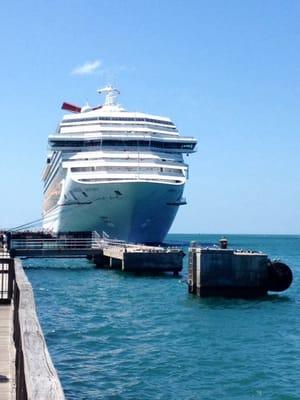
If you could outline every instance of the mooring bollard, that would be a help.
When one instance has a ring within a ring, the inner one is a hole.
[[[222,238],[219,240],[220,248],[223,249],[227,249],[228,245],[228,241],[227,238]]]

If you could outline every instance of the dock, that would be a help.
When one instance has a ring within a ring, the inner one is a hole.
[[[95,263],[96,267],[101,268],[111,268],[118,269],[129,272],[144,272],[148,273],[167,272],[171,272],[176,275],[182,270],[184,253],[181,248],[175,247],[151,246],[139,244],[132,244],[117,240],[112,240],[93,235],[89,238],[74,238],[67,236],[63,238],[32,238],[12,239],[9,244],[11,257],[17,257],[40,258],[72,258],[76,257],[87,258]]]
[[[0,400],[13,399],[15,398],[15,371],[14,367],[15,363],[15,349],[13,339],[13,305],[11,304],[12,288],[12,281],[13,267],[8,252],[1,248],[0,253],[0,351],[1,355],[0,364]]]
[[[15,373],[14,369],[15,359],[15,350],[13,342],[13,309],[12,305],[6,304],[0,304],[0,350],[1,354],[0,365],[0,400],[14,399],[15,387]]]
[[[189,265],[188,288],[190,293],[203,297],[214,296],[246,298],[264,296],[270,291],[278,292],[286,290],[292,283],[293,277],[291,269],[285,264],[277,260],[271,261],[265,253],[255,251],[227,249],[227,244],[220,242],[221,248],[204,248],[193,244],[189,249]]]
[[[98,268],[108,266],[111,268],[121,269],[122,271],[137,272],[172,272],[176,275],[182,270],[182,266],[184,254],[181,249],[168,247],[166,248],[157,246],[133,245],[122,245],[103,245],[102,253],[94,255],[93,260]]]
[[[0,350],[1,354],[0,367],[0,400],[39,400],[43,399],[52,400],[64,400],[65,396],[57,373],[49,354],[42,330],[37,317],[33,291],[23,269],[22,262],[17,258],[13,259],[6,250],[2,248],[0,262]]]

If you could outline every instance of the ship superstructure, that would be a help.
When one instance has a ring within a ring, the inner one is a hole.
[[[188,166],[183,159],[183,154],[195,152],[196,138],[180,136],[176,127],[169,118],[137,112],[126,112],[117,102],[118,91],[110,86],[97,92],[106,95],[105,105],[91,108],[88,104],[82,108],[67,103],[63,103],[63,108],[73,112],[64,116],[55,134],[49,136],[49,153],[43,176],[44,182],[44,229],[55,232],[78,231],[92,231],[105,232],[109,237],[133,242],[146,243],[162,242],[170,228],[180,205],[185,204],[183,193],[184,185],[188,177]]]

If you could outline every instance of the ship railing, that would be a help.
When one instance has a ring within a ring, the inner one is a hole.
[[[167,171],[163,170],[172,166],[160,164],[160,167],[144,167],[141,162],[139,165],[138,162],[136,166],[129,167],[125,165],[116,167],[105,166],[89,167],[90,166],[82,167],[72,167],[71,170],[73,174],[77,174],[81,176],[83,174],[89,176],[95,176],[95,173],[100,177],[108,175],[110,176],[115,175],[118,177],[120,175],[135,175],[137,172],[142,175],[148,175],[152,176],[154,175],[163,176],[167,176],[175,177],[182,176],[182,168],[175,168],[174,167],[175,171]]]
[[[106,238],[102,240],[103,247],[114,247],[112,246],[119,247],[129,246],[132,244],[129,244],[122,240],[112,239]]]
[[[121,158],[115,157],[109,157],[101,158],[99,155],[99,158],[88,158],[84,161],[87,166],[89,166],[89,162],[94,161],[92,162],[102,161],[108,162],[121,163],[120,165],[129,165],[125,163],[135,164],[150,164],[157,165],[164,167],[172,166],[176,166],[180,168],[184,167],[188,167],[188,164],[184,163],[184,161],[180,160],[173,161],[169,159],[149,158],[145,158],[141,155],[137,155],[135,151],[134,157],[130,157],[126,156]],[[71,161],[69,159],[63,160],[66,167],[74,167],[79,162],[83,161],[82,159],[75,159]],[[102,164],[98,166],[106,166]]]

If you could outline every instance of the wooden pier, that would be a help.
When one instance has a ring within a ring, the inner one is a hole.
[[[25,274],[20,260],[10,258],[9,253],[2,249],[0,261],[0,350],[1,354],[0,365],[0,400],[39,400],[43,399],[52,400],[64,400],[65,398],[61,384],[53,364],[37,317],[32,287]]]
[[[0,251],[0,351],[1,355],[0,362],[0,400],[13,399],[15,398],[15,371],[14,367],[15,359],[15,349],[13,339],[13,308],[11,301],[13,290],[13,278],[14,274],[13,265],[13,260],[11,260],[7,251],[1,248]]]
[[[0,304],[0,350],[1,354],[0,363],[0,400],[9,400],[15,399],[15,371],[14,367],[15,363],[15,349],[13,341],[13,306],[9,304]]]

